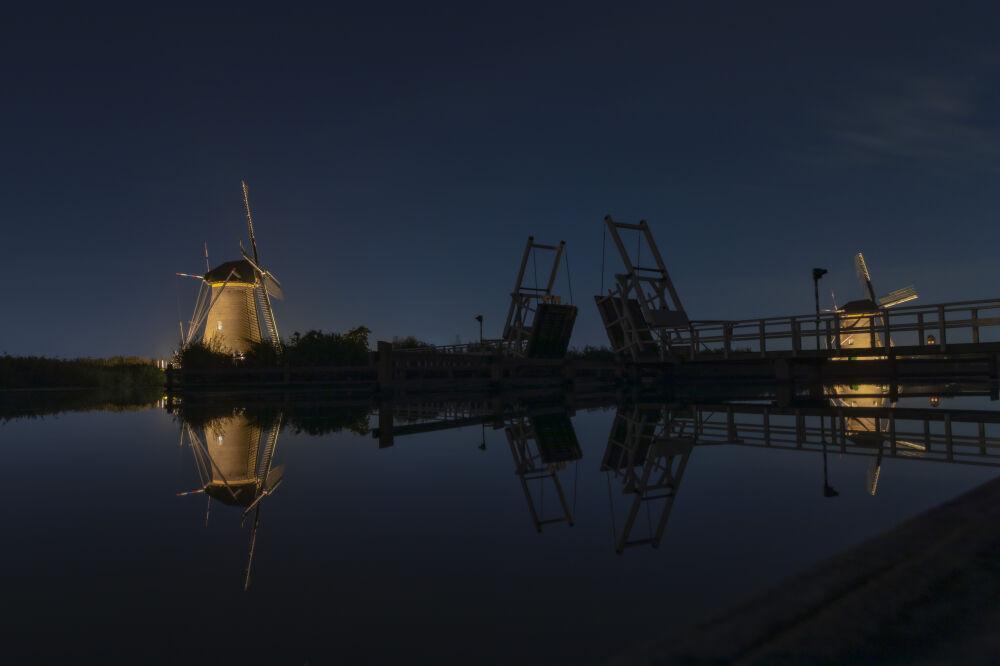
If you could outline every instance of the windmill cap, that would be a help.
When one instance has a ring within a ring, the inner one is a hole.
[[[255,272],[250,263],[245,260],[224,262],[204,275],[204,281],[212,283],[218,283],[225,282],[228,278],[230,284],[235,283],[243,283],[254,284],[256,280]]]
[[[256,498],[257,492],[257,484],[256,480],[231,482],[227,484],[213,481],[205,486],[205,491],[211,498],[231,506],[249,506]]]
[[[847,303],[842,307],[842,311],[847,314],[862,314],[877,313],[879,312],[879,308],[874,302],[869,299],[859,299]]]

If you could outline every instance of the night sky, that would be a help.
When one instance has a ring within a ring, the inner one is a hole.
[[[573,345],[607,343],[592,298],[601,285],[602,217],[649,222],[690,318],[744,318],[812,312],[811,267],[825,267],[823,306],[860,297],[851,257],[863,250],[879,293],[914,282],[924,303],[996,297],[1000,163],[1000,11],[994,3],[652,3],[634,6],[504,2],[500,3],[344,3],[320,10],[244,5],[227,8],[5,10],[0,29],[2,173],[0,191],[4,291],[0,352],[68,357],[126,354],[165,357],[177,346],[178,319],[190,317],[198,282],[174,272],[203,273],[206,240],[213,265],[239,257],[237,239],[247,239],[240,180],[249,185],[262,263],[281,279],[287,299],[274,305],[280,331],[341,331],[364,323],[378,340],[411,334],[438,344],[478,338],[477,314],[484,314],[487,337],[498,337],[526,238],[567,242],[574,300],[581,308]],[[619,260],[608,245],[608,281]],[[565,270],[556,289],[569,296]]]

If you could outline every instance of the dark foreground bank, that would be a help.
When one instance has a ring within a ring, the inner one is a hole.
[[[789,579],[706,623],[674,632],[613,663],[620,666],[636,664],[813,664],[880,663],[933,664],[940,663],[993,664],[1000,660],[1000,636],[995,630],[1000,617],[1000,479],[996,479],[916,517],[850,551],[831,558]]]

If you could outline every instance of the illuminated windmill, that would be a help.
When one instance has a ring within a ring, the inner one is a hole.
[[[882,310],[916,299],[918,295],[913,285],[898,289],[876,299],[871,276],[863,256],[859,251],[854,260],[856,272],[864,298],[847,303],[840,311],[840,332],[839,347],[843,349],[893,346]],[[876,417],[844,416],[844,427],[849,439],[856,444],[877,449],[877,455],[871,459],[868,469],[866,486],[869,494],[875,495],[881,470],[882,449],[887,437],[883,434],[885,426],[884,420]],[[881,408],[889,406],[888,387],[874,384],[856,385],[835,385],[831,387],[832,404],[843,407]],[[898,440],[895,445],[914,451],[922,451],[923,446]]]
[[[261,267],[248,200],[247,187],[242,183],[252,256],[247,253],[240,242],[242,260],[226,262],[209,270],[206,248],[206,273],[202,276],[192,276],[202,280],[195,308],[183,341],[186,347],[195,340],[198,332],[202,331],[201,341],[207,345],[217,345],[234,354],[243,354],[253,342],[259,342],[266,338],[275,349],[280,348],[280,339],[271,305],[271,298],[282,298],[281,285],[272,274]]]

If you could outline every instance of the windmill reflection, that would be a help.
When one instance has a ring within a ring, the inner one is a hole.
[[[893,446],[900,450],[902,456],[921,456],[925,449],[925,445],[897,438],[887,431],[888,419],[876,414],[843,415],[843,428],[846,438],[856,445],[874,450],[875,454],[869,461],[866,476],[866,490],[872,497],[876,494],[885,450]],[[889,386],[863,383],[862,385],[832,385],[827,392],[832,406],[836,407],[859,408],[869,408],[873,410],[882,410],[895,407],[895,401],[891,400]]]
[[[193,454],[202,488],[207,497],[205,524],[207,528],[212,499],[229,506],[243,507],[241,526],[253,512],[248,558],[243,589],[249,588],[252,565],[260,520],[261,502],[279,487],[283,479],[283,466],[273,467],[274,455],[281,426],[282,416],[280,412],[268,419],[250,419],[243,410],[234,410],[231,415],[210,419],[199,428],[187,422],[183,426],[182,441],[185,433]]]

